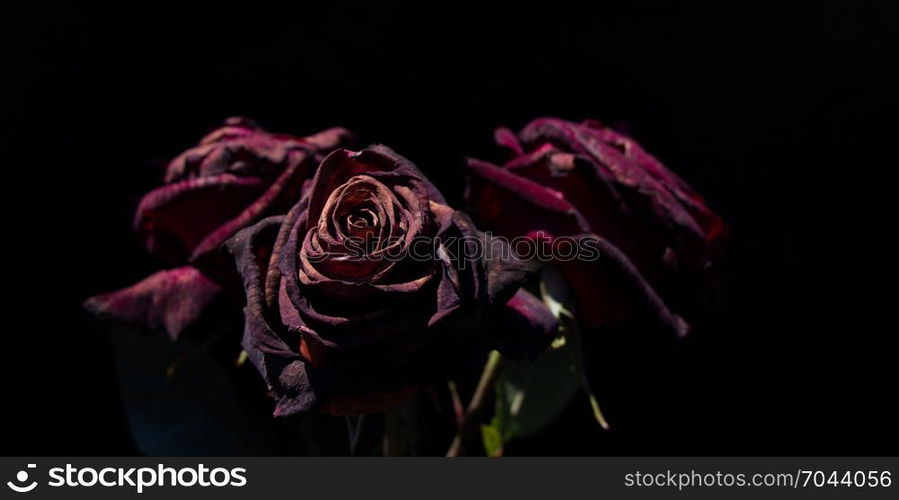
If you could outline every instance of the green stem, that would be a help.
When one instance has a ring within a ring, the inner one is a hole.
[[[602,412],[597,399],[592,391],[591,384],[586,372],[586,365],[581,332],[573,315],[563,313],[560,317],[565,317],[568,321],[568,331],[571,335],[566,335],[573,343],[572,347],[575,351],[577,368],[581,381],[582,387],[588,397],[594,416],[600,426],[604,430],[608,430],[609,426],[608,422]]]
[[[461,456],[479,430],[479,418],[484,410],[487,398],[495,383],[502,366],[502,356],[496,351],[491,351],[474,394],[464,413],[456,435],[446,455],[448,457],[454,457]]]

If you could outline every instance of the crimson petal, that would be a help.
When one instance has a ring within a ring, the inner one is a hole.
[[[176,339],[183,330],[196,321],[220,292],[221,288],[195,268],[188,266],[158,272],[131,286],[117,291],[101,294],[87,299],[84,304],[85,308],[102,318],[108,318],[125,323],[138,325],[148,330],[164,328],[172,339]]]
[[[527,291],[520,289],[492,319],[491,327],[493,347],[504,355],[519,359],[533,359],[547,348],[555,337],[558,330],[558,321],[542,301]]]
[[[187,179],[155,189],[143,198],[137,210],[134,224],[138,231],[145,236],[148,250],[167,259],[178,262],[186,259],[206,236],[242,212],[266,190],[265,183],[258,177],[238,177],[231,174],[221,174],[214,176]]]

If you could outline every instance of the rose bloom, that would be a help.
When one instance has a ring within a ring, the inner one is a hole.
[[[577,318],[587,326],[599,327],[622,323],[647,312],[680,334],[688,332],[688,322],[700,319],[714,301],[716,281],[713,259],[726,228],[723,222],[687,184],[629,137],[593,121],[577,123],[551,118],[533,120],[518,135],[503,127],[494,134],[497,142],[508,150],[512,158],[501,165],[469,159],[469,176],[466,200],[478,224],[507,237],[526,236],[551,244],[562,236],[594,239],[601,253],[597,261],[577,259],[556,262],[573,291]]]
[[[269,218],[240,232],[226,244],[234,255],[246,289],[244,349],[266,381],[276,401],[275,416],[286,416],[316,408],[335,414],[358,414],[385,408],[432,381],[441,379],[493,348],[514,356],[534,355],[546,347],[556,333],[556,320],[537,298],[518,288],[534,269],[534,264],[501,251],[489,259],[477,247],[491,244],[487,236],[477,230],[466,215],[451,208],[437,190],[412,163],[383,146],[373,146],[356,153],[339,148],[323,161],[309,187],[286,216]]]
[[[163,328],[174,338],[196,321],[229,284],[228,274],[232,268],[219,252],[220,245],[239,230],[267,216],[286,213],[324,155],[350,138],[346,129],[335,128],[307,137],[297,137],[267,132],[247,118],[229,118],[223,126],[203,138],[198,145],[184,152],[169,163],[165,175],[165,184],[143,196],[135,217],[135,227],[144,240],[149,251],[171,265],[180,266],[158,272],[127,288],[93,297],[85,301],[85,307],[96,315],[153,330]],[[232,277],[235,285],[239,286],[239,281]]]

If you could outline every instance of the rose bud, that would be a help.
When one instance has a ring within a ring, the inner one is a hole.
[[[323,156],[349,139],[346,129],[335,128],[304,138],[268,133],[247,118],[229,118],[223,126],[203,138],[198,145],[184,152],[169,163],[165,175],[165,184],[144,196],[137,209],[135,227],[146,243],[147,249],[170,264],[183,266],[157,272],[136,284],[121,290],[92,297],[85,302],[85,307],[96,315],[151,329],[164,328],[174,339],[189,325],[195,322],[206,308],[229,286],[240,287],[231,267],[218,250],[225,241],[239,230],[268,216],[286,213],[298,197],[304,183],[310,179]]]
[[[424,385],[446,376],[458,365],[493,347],[511,355],[532,356],[545,348],[556,334],[556,320],[540,301],[518,287],[536,268],[532,262],[519,259],[510,251],[481,252],[490,244],[507,245],[504,241],[492,242],[474,227],[466,215],[451,208],[437,190],[413,164],[384,146],[372,146],[358,153],[338,148],[322,162],[309,189],[286,216],[269,218],[240,232],[226,244],[234,256],[246,289],[244,349],[267,382],[276,403],[275,416],[285,416],[317,408],[333,414],[358,414],[385,408]]]
[[[713,265],[715,250],[726,230],[723,222],[688,185],[630,138],[592,121],[575,123],[549,117],[532,121],[517,135],[506,129],[497,130],[495,140],[510,151],[513,158],[501,166],[477,160],[469,160],[466,201],[479,224],[506,237],[528,236],[552,245],[558,237],[590,238],[601,256],[596,261],[560,260],[556,263],[573,290],[577,317],[585,326],[600,327],[625,322],[646,311],[682,336],[689,328],[683,317],[699,319],[714,301],[716,281]]]

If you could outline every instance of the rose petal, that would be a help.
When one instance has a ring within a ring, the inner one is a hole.
[[[627,255],[610,242],[596,234],[584,234],[573,237],[578,241],[589,239],[599,252],[599,259],[594,262],[575,260],[559,263],[561,271],[574,290],[579,306],[578,314],[583,318],[585,323],[591,326],[603,326],[613,322],[633,304],[648,309],[662,325],[670,329],[680,336],[686,335],[690,326],[678,315],[673,313],[654,287],[643,276]],[[552,238],[548,233],[544,232],[540,236]]]
[[[547,348],[556,336],[558,329],[558,321],[541,300],[521,288],[493,318],[490,329],[493,347],[505,355],[519,359],[533,359]]]
[[[510,237],[521,236],[542,237],[575,236],[587,231],[578,231],[578,226],[589,227],[578,211],[563,198],[552,196],[553,191],[510,171],[480,161],[469,161],[471,175],[467,196],[482,223]],[[634,302],[648,306],[662,323],[680,334],[686,333],[687,325],[680,317],[673,314],[654,288],[644,277],[627,255],[606,239],[595,236],[601,256],[598,262],[562,262],[563,273],[572,280],[581,304],[581,319],[592,326],[606,325],[621,319],[622,315],[632,310]],[[581,272],[564,272],[568,269]]]
[[[268,188],[261,196],[246,207],[240,214],[224,223],[208,235],[194,247],[190,259],[195,260],[207,252],[215,251],[230,237],[238,230],[254,223],[266,215],[278,211],[276,207],[287,207],[290,202],[298,197],[308,167],[305,161],[297,160],[282,173]]]
[[[591,133],[606,142],[617,145],[622,150],[625,156],[634,160],[646,171],[662,183],[668,190],[672,192],[704,229],[706,238],[709,243],[713,243],[726,233],[726,226],[721,218],[707,207],[703,198],[677,174],[664,166],[660,161],[646,151],[633,139],[610,128],[599,126],[593,128]]]
[[[236,217],[267,189],[261,179],[255,177],[241,178],[227,173],[216,176],[188,179],[153,190],[142,199],[137,211],[134,224],[138,231],[145,236],[147,247],[150,252],[175,262],[183,262],[206,236],[231,219]]]
[[[189,266],[157,272],[132,286],[120,290],[91,297],[84,304],[85,308],[100,317],[137,325],[148,330],[164,328],[173,340],[186,328],[199,319],[208,306],[218,295],[221,290],[220,286],[206,277],[198,270]]]
[[[573,152],[588,155],[596,160],[596,167],[608,172],[618,185],[618,189],[622,194],[630,197],[629,202],[637,203],[653,213],[657,220],[684,234],[705,238],[705,232],[666,185],[631,158],[627,157],[620,147],[603,141],[597,136],[595,129],[552,118],[542,118],[532,122],[522,130],[520,135],[523,142],[530,144],[551,141],[561,144],[567,149]],[[669,174],[662,179],[674,179]],[[655,168],[664,168],[658,163]]]
[[[672,244],[669,232],[650,219],[642,218],[633,212],[614,185],[616,181],[585,156],[562,152],[548,144],[531,153],[520,157],[505,165],[508,171],[526,178],[548,189],[564,194],[565,200],[573,205],[589,224],[589,232],[600,234],[625,253],[649,280],[655,282],[666,272],[673,272],[661,259],[664,252]],[[546,225],[546,229],[559,236],[573,234],[564,232],[563,227]]]
[[[488,233],[484,233],[476,229],[469,216],[461,212],[457,212],[454,216],[454,222],[464,236],[477,238],[483,250],[480,254],[479,264],[483,266],[487,301],[492,307],[501,306],[509,300],[523,283],[527,279],[539,270],[541,263],[533,258],[523,259],[518,256],[505,239],[494,237]],[[472,263],[465,263],[470,267]]]
[[[255,225],[240,231],[225,244],[234,257],[244,282],[247,300],[245,311],[245,330],[242,344],[250,359],[263,376],[277,400],[275,416],[286,416],[306,411],[316,404],[317,398],[309,382],[305,365],[298,353],[290,348],[273,329],[269,322],[269,315],[265,306],[265,287],[262,266],[268,262],[265,254],[258,251],[261,246],[274,245],[278,230],[285,218],[281,216],[264,219]]]
[[[466,201],[484,228],[496,230],[509,237],[524,235],[532,231],[548,227],[561,234],[572,234],[590,231],[589,226],[577,209],[559,193],[528,179],[519,176],[507,170],[479,160],[469,159],[467,164],[468,168],[468,185],[466,191]]]
[[[516,155],[520,155],[524,154],[524,150],[518,139],[517,135],[508,128],[501,127],[496,129],[494,133],[494,138],[496,143],[513,151]]]

